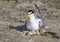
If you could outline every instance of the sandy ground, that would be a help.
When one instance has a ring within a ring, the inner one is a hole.
[[[60,42],[60,38],[59,39],[50,37],[48,36],[44,36],[38,35],[28,36],[24,35],[23,30],[24,32],[24,23],[20,22],[21,20],[25,20],[26,12],[28,9],[32,9],[36,12],[34,13],[37,14],[37,11],[34,5],[35,2],[41,10],[41,13],[46,13],[47,15],[45,18],[45,25],[48,27],[47,30],[52,32],[56,33],[57,36],[60,37],[60,2],[59,0],[57,1],[58,0],[53,0],[47,1],[49,0],[42,0],[44,1],[40,0],[36,0],[38,1],[34,0],[30,2],[28,1],[24,1],[20,3],[17,4],[15,1],[11,1],[7,2],[7,1],[2,2],[1,0],[0,5],[0,42]],[[11,27],[12,26],[14,27]]]

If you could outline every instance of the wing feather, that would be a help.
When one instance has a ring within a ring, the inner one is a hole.
[[[41,13],[40,10],[36,4],[34,4],[37,9],[38,13],[38,17],[41,17]]]

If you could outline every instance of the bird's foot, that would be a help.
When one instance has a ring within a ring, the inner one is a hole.
[[[47,31],[44,27],[43,29],[40,29],[39,32],[40,34],[44,35]]]
[[[24,31],[24,35],[29,36],[37,35],[40,34],[38,30],[36,31]]]

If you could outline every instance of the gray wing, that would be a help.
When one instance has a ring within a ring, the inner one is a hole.
[[[41,17],[41,13],[40,10],[36,4],[34,4],[37,9],[38,13],[38,17]]]
[[[41,28],[45,27],[44,20],[43,19],[39,21],[39,27]]]
[[[18,21],[24,23],[26,29],[27,21],[27,20],[22,21],[24,20],[22,20]]]
[[[36,17],[40,18],[44,18],[46,16],[45,12],[43,15],[40,11],[40,10],[36,4],[34,4],[37,9],[38,13],[37,15],[39,16]]]

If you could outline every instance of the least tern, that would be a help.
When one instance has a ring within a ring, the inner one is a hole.
[[[25,26],[27,30],[38,30],[42,27],[44,27],[44,18],[45,14],[41,14],[40,10],[39,9],[35,3],[35,7],[36,7],[38,11],[38,15],[37,13],[38,16],[37,16],[35,15],[33,10],[28,10],[27,13],[27,17],[26,15],[27,20],[25,21],[25,25],[27,26]]]
[[[27,30],[39,30],[41,26],[42,27],[43,26],[43,22],[42,19],[41,19],[36,16],[35,15],[33,10],[28,10],[27,15],[26,19],[27,18],[26,26]]]

